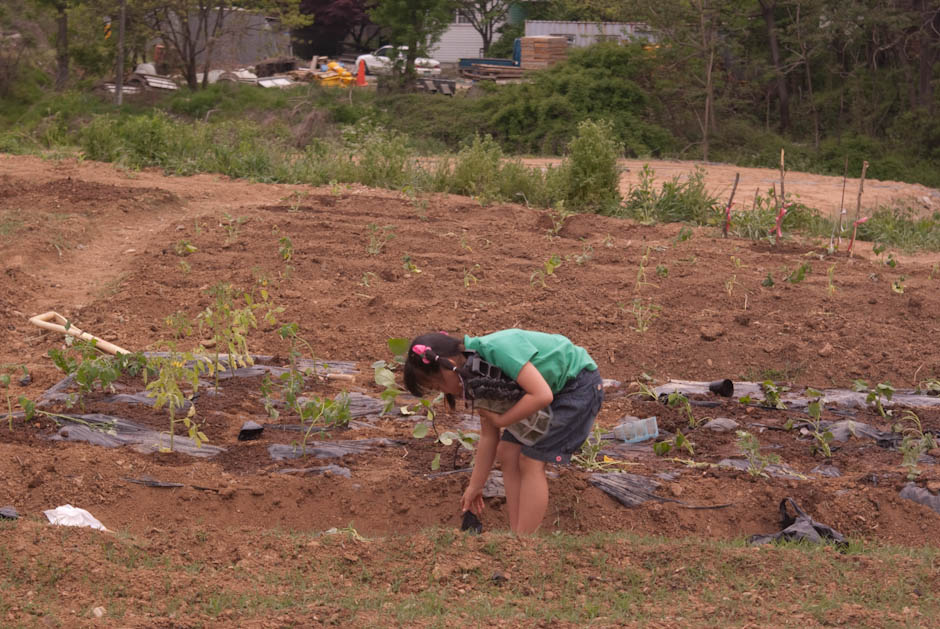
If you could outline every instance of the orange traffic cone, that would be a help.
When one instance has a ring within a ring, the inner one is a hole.
[[[365,76],[366,72],[364,60],[360,60],[356,78],[356,85],[362,87],[366,86],[367,84]]]

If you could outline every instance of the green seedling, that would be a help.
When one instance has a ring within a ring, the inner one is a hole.
[[[891,283],[891,289],[894,293],[899,294],[903,294],[905,289],[904,284],[906,277],[902,275]]]
[[[3,387],[7,403],[8,417],[8,427],[12,432],[13,426],[13,396],[10,391],[10,386],[12,381],[11,374],[18,372],[22,372],[21,381],[26,379],[30,375],[25,365],[4,365],[0,367],[0,386]],[[35,403],[24,396],[17,397],[17,405],[23,409],[26,420],[31,420],[35,412]]]
[[[782,401],[781,394],[789,389],[789,387],[781,386],[776,385],[772,380],[766,380],[760,385],[764,394],[763,405],[772,408],[783,410],[787,408],[786,404]]]
[[[224,213],[223,218],[224,222],[220,225],[225,229],[227,236],[226,243],[231,244],[237,241],[239,236],[239,229],[241,225],[245,223],[248,219],[244,217],[234,217],[228,213]]]
[[[867,392],[866,403],[873,404],[881,417],[885,419],[889,418],[894,413],[890,410],[885,410],[883,401],[890,401],[895,391],[895,389],[888,383],[880,383],[870,388],[865,380],[858,379],[853,382],[853,390],[860,392]]]
[[[657,265],[656,270],[656,275],[661,278],[667,278],[669,271],[667,265]]]
[[[643,256],[642,257],[638,268],[635,286],[635,290],[639,290],[643,286],[649,285],[650,286],[656,286],[653,283],[647,282],[646,269],[650,261],[650,254],[652,248],[648,246]]]
[[[394,230],[394,226],[389,226],[379,227],[376,223],[371,223],[367,226],[369,233],[369,243],[366,248],[368,255],[378,255],[382,253],[387,243],[395,237]]]
[[[655,455],[662,457],[674,450],[677,452],[681,449],[685,449],[690,456],[694,456],[694,445],[686,436],[681,433],[681,430],[677,429],[675,436],[671,439],[655,443],[653,447]]]
[[[753,477],[762,477],[767,478],[768,476],[764,470],[770,465],[780,463],[780,457],[775,454],[764,455],[760,453],[760,444],[757,437],[746,431],[736,430],[737,439],[736,445],[739,450],[746,458],[748,465],[747,471]]]
[[[834,438],[832,431],[822,429],[821,419],[822,403],[821,404],[822,393],[814,388],[807,388],[806,394],[810,401],[807,407],[807,412],[811,419],[810,423],[814,440],[812,450],[813,454],[820,452],[827,458],[831,458],[831,444]]]
[[[658,318],[661,306],[654,304],[649,300],[645,303],[640,299],[633,299],[631,312],[634,317],[636,325],[630,328],[639,333],[644,333],[648,330],[653,319]]]
[[[410,273],[415,274],[420,274],[421,271],[414,262],[410,256],[406,254],[402,258],[403,268]]]
[[[279,244],[278,253],[283,261],[290,261],[293,256],[294,250],[292,242],[290,238],[286,236],[284,236],[279,239]]]
[[[305,402],[299,409],[300,420],[304,430],[301,447],[303,453],[306,457],[306,446],[310,437],[317,428],[342,427],[347,426],[351,418],[349,407],[349,398],[347,393],[342,392],[336,400],[325,398],[315,397]]]
[[[937,447],[937,442],[933,435],[923,431],[923,425],[918,415],[910,410],[906,410],[901,419],[893,428],[894,432],[904,434],[899,448],[902,454],[902,466],[907,469],[907,479],[913,482],[921,473],[918,464],[920,457],[932,449]]]
[[[479,264],[475,264],[469,268],[464,270],[463,284],[465,289],[469,289],[469,287],[478,283],[478,278],[474,275],[474,271],[479,271],[481,267]]]
[[[614,244],[612,236],[608,233],[607,233],[602,243],[605,248],[611,248],[615,245]]]
[[[221,351],[224,347],[228,353],[227,365],[229,369],[252,365],[253,361],[247,343],[247,336],[250,329],[257,328],[256,310],[267,309],[262,318],[273,326],[276,322],[275,314],[283,311],[283,307],[275,307],[269,303],[267,290],[261,289],[261,301],[257,303],[249,293],[243,294],[244,307],[236,308],[233,288],[227,284],[221,283],[208,290],[216,301],[197,316],[201,328],[210,330],[213,352],[213,359],[210,366],[214,378],[215,390],[219,391],[219,371],[224,368],[220,360]]]
[[[544,288],[546,286],[545,278],[554,274],[555,270],[562,264],[561,258],[556,254],[552,254],[552,256],[543,263],[542,267],[533,272],[530,278],[530,283],[533,287],[539,285]]]
[[[89,341],[72,339],[71,346],[63,350],[52,348],[48,353],[54,365],[67,375],[72,376],[78,388],[79,401],[84,405],[84,396],[96,390],[113,390],[113,383],[127,370],[131,376],[141,372],[141,361],[146,365],[146,360],[140,354],[126,355],[115,357],[100,354],[97,350],[95,340]]]
[[[768,272],[764,280],[763,279],[760,286],[768,287],[772,287],[776,284],[773,278],[772,273]]]
[[[192,398],[198,390],[200,374],[207,369],[206,364],[189,353],[180,353],[172,350],[165,356],[151,358],[151,366],[156,372],[156,377],[146,387],[147,396],[154,398],[154,408],[159,409],[165,406],[170,418],[169,431],[170,440],[169,451],[174,449],[175,428],[178,412],[188,405],[190,409],[182,419],[187,433],[198,447],[209,440],[200,429],[196,419],[196,408]],[[189,395],[185,394],[182,387],[189,385]]]
[[[806,275],[812,271],[812,267],[808,262],[804,262],[795,270],[787,274],[785,280],[793,284],[801,283],[805,279]]]
[[[174,338],[178,340],[189,336],[193,333],[194,325],[190,318],[183,311],[177,311],[166,317],[164,321],[167,326],[172,330]]]
[[[303,391],[304,383],[304,375],[298,368],[298,362],[302,355],[300,347],[306,347],[313,358],[312,346],[299,335],[299,326],[296,322],[282,325],[278,331],[278,335],[289,342],[289,349],[288,354],[289,366],[288,370],[278,376],[281,386],[285,407],[300,414],[301,409],[298,403],[298,398]]]
[[[725,289],[730,298],[733,294],[734,289],[736,282],[736,274],[732,274],[728,281],[726,281],[725,285]]]
[[[378,279],[378,276],[373,272],[369,271],[364,273],[359,283],[362,286],[366,287],[370,287],[372,283]]]
[[[178,266],[180,272],[184,274],[188,274],[191,270],[191,265],[184,260],[180,260]]]
[[[582,253],[574,255],[574,260],[577,265],[582,265],[591,260],[593,256],[593,246],[586,244],[584,244],[582,248]]]
[[[174,244],[174,252],[177,256],[184,257],[198,251],[198,248],[193,245],[189,240],[181,239]]]
[[[693,231],[691,227],[683,225],[680,229],[673,241],[674,246],[691,239],[693,235]]]
[[[564,226],[567,219],[576,213],[565,209],[563,202],[559,202],[556,209],[547,211],[551,220],[552,226],[547,232],[546,236],[550,241],[557,237]]]
[[[288,212],[295,213],[299,211],[303,202],[310,193],[306,191],[293,191],[282,199],[281,200],[288,203]]]
[[[397,397],[403,393],[398,387],[393,370],[399,366],[404,365],[409,347],[409,340],[402,338],[390,338],[387,343],[389,349],[394,356],[391,363],[384,360],[380,360],[373,363],[374,375],[374,380],[383,390],[380,396],[385,403],[383,413],[387,414],[394,408]],[[430,418],[433,422],[433,413]],[[430,411],[430,406],[426,406]]]
[[[837,290],[837,289],[834,283],[834,277],[835,265],[833,265],[828,268],[827,273],[827,295],[831,298]]]
[[[690,428],[694,428],[699,424],[693,414],[691,405],[689,399],[683,394],[677,391],[675,391],[667,395],[667,405],[671,408],[679,408],[687,417]]]
[[[924,393],[928,395],[940,395],[940,379],[934,378],[920,381],[915,389],[919,393]]]
[[[591,433],[581,447],[580,452],[572,456],[572,462],[584,469],[588,471],[608,472],[612,471],[621,470],[629,464],[624,461],[618,461],[600,453],[603,448],[603,441],[602,437],[604,433],[603,429],[596,425]]]

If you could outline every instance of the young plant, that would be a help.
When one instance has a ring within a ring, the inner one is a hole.
[[[772,287],[776,284],[773,278],[772,273],[768,272],[766,278],[761,282],[761,286],[766,287]]]
[[[667,278],[669,271],[667,265],[657,265],[656,269],[656,273],[657,277],[663,278]]]
[[[599,426],[595,426],[591,433],[581,447],[579,453],[572,456],[572,462],[588,471],[608,472],[622,469],[627,463],[623,461],[618,461],[600,453],[603,447],[603,441],[602,436],[604,432]]]
[[[239,236],[239,229],[241,225],[245,223],[248,219],[244,217],[235,217],[225,212],[223,215],[224,222],[220,223],[227,233],[226,244],[231,244],[237,241]]]
[[[821,418],[822,405],[821,403],[822,393],[814,388],[807,388],[806,394],[810,401],[807,407],[807,412],[811,419],[810,423],[814,440],[812,449],[813,453],[820,452],[827,458],[831,458],[831,444],[834,438],[831,431],[822,429]]]
[[[728,281],[725,284],[725,289],[730,298],[733,294],[734,289],[736,282],[736,274],[732,274]]]
[[[553,254],[543,263],[542,267],[533,272],[530,278],[530,284],[533,286],[540,284],[543,288],[547,286],[545,282],[545,278],[554,274],[555,270],[562,264],[561,258],[557,254]]]
[[[406,254],[402,258],[403,268],[410,273],[415,274],[420,274],[421,271],[410,256]]]
[[[394,230],[394,226],[390,226],[379,227],[376,223],[371,223],[367,226],[369,231],[369,243],[366,248],[368,255],[378,255],[382,253],[387,243],[395,237]]]
[[[303,428],[302,452],[306,457],[306,444],[316,428],[331,427],[346,427],[351,419],[348,394],[344,392],[335,400],[327,398],[314,397],[303,404],[299,409],[301,424]]]
[[[195,358],[192,354],[170,351],[167,355],[151,358],[151,364],[156,373],[155,379],[146,385],[147,396],[154,398],[154,408],[159,409],[165,406],[169,415],[170,423],[169,431],[170,441],[169,450],[173,452],[174,446],[175,428],[178,412],[189,405],[189,410],[182,420],[187,433],[198,447],[209,440],[200,429],[196,419],[196,408],[191,399],[198,391],[200,373],[206,369],[205,363]],[[190,386],[188,396],[182,389],[186,385]]]
[[[578,266],[582,265],[591,260],[593,256],[593,246],[586,244],[584,244],[582,248],[582,253],[574,255],[573,259]]]
[[[891,401],[895,389],[888,383],[880,383],[870,388],[865,380],[858,379],[853,382],[853,389],[858,392],[867,392],[866,403],[870,404],[874,404],[877,411],[883,419],[887,419],[892,415],[892,411],[885,409],[883,401]]]
[[[782,401],[781,394],[789,389],[789,387],[781,386],[776,385],[772,380],[766,380],[760,385],[764,393],[763,405],[772,408],[786,411],[787,405]]]
[[[837,289],[834,283],[834,277],[835,265],[831,265],[827,271],[827,295],[831,298],[837,290]]]
[[[399,338],[390,338],[387,342],[388,347],[394,356],[391,363],[384,360],[380,360],[373,363],[374,375],[374,380],[383,390],[380,396],[385,403],[383,413],[388,414],[394,406],[397,397],[403,393],[398,387],[393,370],[404,364],[409,347],[409,339]]]
[[[895,280],[891,283],[891,289],[894,293],[899,294],[903,294],[905,289],[904,283],[907,277],[902,275]]]
[[[641,299],[633,299],[631,313],[633,314],[636,325],[630,328],[639,333],[644,333],[648,330],[653,319],[659,316],[659,311],[661,310],[661,306],[654,304],[649,299],[645,305]]]
[[[642,257],[638,268],[635,286],[635,290],[639,290],[643,286],[649,285],[650,286],[656,286],[652,283],[646,281],[646,268],[650,262],[650,254],[652,248],[648,246],[645,251],[644,255]]]
[[[469,289],[469,287],[478,283],[478,278],[474,275],[474,271],[479,271],[481,268],[479,264],[474,264],[472,267],[465,269],[464,273],[463,284],[465,289]]]
[[[693,415],[692,408],[689,399],[683,394],[677,391],[675,391],[667,395],[667,405],[671,408],[679,408],[687,417],[690,428],[695,428],[699,423]]]
[[[292,258],[294,250],[291,239],[287,236],[284,236],[279,239],[279,247],[278,251],[279,255],[283,261],[290,261]]]
[[[8,427],[12,432],[13,426],[13,397],[10,391],[11,379],[11,374],[21,370],[23,374],[21,381],[25,381],[29,374],[25,365],[2,365],[0,368],[0,385],[4,390],[7,403],[8,417]],[[25,396],[19,396],[16,403],[24,410],[27,421],[33,417],[35,410],[35,404]]]
[[[764,470],[771,464],[778,464],[781,458],[775,454],[764,455],[760,453],[760,444],[757,437],[746,431],[736,430],[737,439],[736,445],[739,450],[746,458],[748,465],[747,471],[753,477],[768,477]]]
[[[556,209],[547,211],[551,220],[552,226],[547,232],[546,236],[550,241],[557,237],[563,228],[566,221],[569,217],[575,214],[575,212],[565,209],[563,201],[560,201]]]
[[[184,257],[189,255],[199,250],[187,240],[181,239],[174,244],[174,252],[177,256]]]
[[[937,447],[937,442],[932,434],[925,433],[919,416],[911,410],[906,410],[901,419],[893,428],[895,432],[902,433],[903,437],[899,448],[902,454],[902,466],[907,469],[907,480],[914,481],[921,473],[917,465],[920,457],[930,450]]]
[[[803,262],[798,268],[793,271],[788,273],[785,279],[792,284],[796,284],[801,282],[805,279],[806,275],[812,271],[812,266],[807,262]]]
[[[289,363],[289,369],[277,378],[280,380],[283,398],[286,408],[301,413],[297,401],[304,388],[304,374],[297,368],[298,362],[302,355],[299,346],[305,346],[313,358],[313,350],[309,343],[299,336],[299,327],[297,323],[289,323],[281,327],[278,332],[279,336],[290,343],[288,355]]]
[[[677,429],[675,436],[671,439],[655,443],[653,447],[655,455],[662,457],[674,450],[678,452],[679,449],[684,449],[688,452],[690,456],[694,456],[694,445],[686,436],[681,433],[681,430]]]

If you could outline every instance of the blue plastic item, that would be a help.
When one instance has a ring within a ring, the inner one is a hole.
[[[613,428],[613,434],[625,443],[637,443],[657,438],[659,434],[657,420],[655,416],[642,419],[636,418],[628,418]]]

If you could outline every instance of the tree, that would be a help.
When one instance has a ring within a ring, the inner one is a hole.
[[[310,19],[300,15],[298,9],[300,0],[242,0],[237,2],[233,0],[138,0],[143,20],[152,31],[163,39],[169,50],[179,58],[185,79],[191,90],[199,87],[198,74],[198,60],[202,58],[202,86],[206,87],[216,45],[227,30],[227,18],[237,11],[251,11],[277,16],[285,26],[308,24]]]
[[[377,32],[369,17],[368,11],[375,5],[375,0],[300,0],[299,10],[301,14],[312,18],[313,22],[296,32],[305,56],[316,54],[334,55],[340,53],[341,42],[349,35],[355,40],[357,47],[364,48]]]
[[[412,84],[415,76],[415,58],[427,54],[428,48],[436,42],[450,23],[455,9],[454,0],[378,0],[377,4],[369,13],[373,22],[385,28],[393,46],[408,46],[399,80],[401,86]]]
[[[456,0],[458,13],[467,20],[480,35],[482,40],[483,56],[487,56],[497,28],[507,15],[513,0]]]

